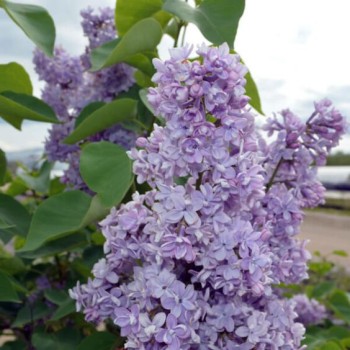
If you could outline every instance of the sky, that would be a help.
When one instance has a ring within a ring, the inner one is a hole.
[[[240,22],[235,44],[236,51],[240,54],[250,70],[259,89],[264,113],[268,116],[285,108],[289,108],[296,113],[306,118],[311,114],[314,101],[327,97],[331,99],[339,110],[350,119],[350,51],[347,44],[350,31],[350,1],[346,0],[269,0],[247,0],[245,11]],[[83,52],[86,42],[81,32],[79,11],[88,6],[95,8],[114,5],[116,0],[29,0],[16,2],[25,2],[43,6],[49,11],[55,21],[57,34],[56,43],[63,46],[71,54],[79,54]],[[41,85],[38,81],[31,62],[32,54],[34,47],[21,31],[7,18],[4,12],[0,10],[0,63],[16,61],[23,65],[30,74],[36,95],[40,96]],[[0,120],[0,147],[6,151],[15,151],[25,149],[42,147],[49,125],[38,123],[25,122],[20,133]],[[186,43],[201,44],[204,40],[200,32],[192,25],[187,32]],[[173,44],[172,39],[165,37],[159,47],[161,58],[168,58],[168,50]],[[350,152],[350,137],[348,133],[337,149]]]

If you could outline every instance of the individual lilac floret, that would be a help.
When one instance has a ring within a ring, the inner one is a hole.
[[[295,311],[298,315],[297,320],[306,326],[315,325],[322,323],[328,318],[328,314],[326,309],[324,305],[320,304],[317,300],[313,299],[309,299],[306,295],[302,294],[294,295],[291,299],[295,304]]]
[[[40,80],[46,81],[42,93],[42,97],[55,111],[62,124],[54,125],[49,131],[49,135],[45,142],[45,150],[50,161],[59,161],[68,163],[68,168],[61,179],[65,183],[70,187],[90,192],[80,175],[79,168],[80,149],[78,145],[67,145],[62,142],[74,129],[76,119],[82,109],[92,102],[98,101],[109,102],[115,99],[120,93],[128,90],[134,83],[134,68],[122,63],[93,73],[88,71],[91,67],[89,56],[91,50],[104,43],[116,38],[116,32],[114,24],[114,12],[108,8],[100,9],[98,14],[90,8],[81,12],[83,20],[82,24],[84,35],[89,39],[89,45],[82,56],[71,56],[62,48],[55,49],[54,58],[50,58],[40,51],[35,49],[33,61]],[[136,134],[120,125],[116,125],[91,137],[86,141],[98,141],[102,140],[112,142],[120,145],[126,149],[132,148],[135,144]]]
[[[249,98],[245,96],[246,70],[237,55],[230,54],[227,44],[218,48],[202,46],[197,50],[198,60],[190,61],[188,57],[192,49],[188,47],[171,50],[171,57],[168,61],[153,60],[157,71],[153,78],[157,86],[149,89],[148,99],[157,114],[165,120],[165,126],[155,126],[149,137],[137,139],[137,148],[127,153],[134,161],[133,169],[139,183],[147,182],[151,189],[144,194],[134,193],[131,201],[111,210],[110,214],[99,224],[106,240],[104,246],[105,257],[93,269],[93,278],[84,285],[77,285],[70,294],[89,321],[113,320],[127,338],[124,348],[147,350],[206,350],[232,349],[243,350],[302,350],[301,344],[305,331],[304,326],[296,321],[295,302],[280,297],[273,288],[274,284],[297,282],[307,277],[306,261],[311,257],[305,248],[306,243],[297,239],[303,217],[301,208],[321,197],[310,193],[318,188],[310,170],[312,156],[299,139],[299,135],[308,132],[306,126],[289,111],[283,112],[284,122],[274,120],[269,123],[272,133],[279,133],[277,140],[270,145],[263,144],[254,127],[254,117],[248,105]],[[303,164],[304,170],[295,170],[296,179],[287,177],[287,171],[298,163]],[[118,282],[110,281],[118,275]]]

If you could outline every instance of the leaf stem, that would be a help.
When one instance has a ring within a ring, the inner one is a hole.
[[[202,183],[203,177],[204,172],[200,172],[196,182],[196,189],[199,190]]]
[[[186,23],[181,20],[179,20],[178,23],[177,32],[174,43],[174,47],[178,47],[180,34],[182,28],[185,24]]]
[[[185,44],[185,38],[188,25],[187,23],[185,26],[184,24],[184,27],[182,35],[181,46],[184,46]]]
[[[136,182],[135,184],[136,179],[135,178],[133,182],[132,183],[132,187],[131,185],[132,191],[133,193],[137,192]]]
[[[316,110],[315,112],[313,112],[311,116],[310,116],[306,122],[306,125],[308,125],[311,121],[317,114]]]

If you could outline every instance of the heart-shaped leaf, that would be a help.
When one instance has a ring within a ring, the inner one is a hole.
[[[83,178],[89,188],[98,194],[105,205],[110,207],[119,204],[124,197],[132,182],[133,178],[131,161],[128,157],[125,150],[121,147],[108,142],[100,142],[90,144],[83,148],[80,160],[80,171]]]

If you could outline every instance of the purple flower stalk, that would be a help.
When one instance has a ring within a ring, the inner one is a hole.
[[[173,49],[168,61],[153,60],[157,71],[153,78],[156,88],[150,88],[148,98],[156,113],[166,120],[165,127],[156,126],[148,138],[139,138],[137,142],[138,149],[132,149],[128,154],[134,161],[133,169],[139,183],[147,182],[153,189],[142,195],[135,193],[132,201],[112,210],[100,224],[106,240],[104,247],[106,257],[93,268],[94,278],[85,285],[77,285],[70,293],[84,313],[87,320],[97,322],[107,319],[113,320],[127,338],[125,348],[147,350],[279,349],[288,350],[303,349],[300,345],[305,330],[302,324],[298,323],[293,301],[282,299],[272,288],[274,284],[298,282],[307,277],[306,264],[311,255],[305,250],[305,243],[297,239],[303,215],[300,208],[315,204],[323,195],[322,189],[315,180],[312,164],[315,154],[314,144],[299,140],[304,137],[309,140],[313,131],[311,124],[316,125],[329,117],[330,105],[304,124],[290,112],[283,112],[285,123],[272,119],[266,128],[278,134],[277,141],[264,145],[254,125],[254,117],[248,105],[249,98],[244,95],[246,81],[244,76],[247,71],[237,55],[230,54],[227,44],[216,48],[203,46],[198,49],[199,60],[189,61],[190,48]],[[337,135],[332,134],[332,146],[336,143],[343,131],[341,127],[335,127]],[[323,133],[318,131],[319,144],[323,144]],[[119,281],[113,282],[110,277],[117,275]],[[331,139],[327,130],[326,139]],[[333,110],[332,115],[340,116]],[[343,124],[337,119],[337,125]]]
[[[291,300],[295,303],[295,311],[298,315],[297,320],[307,326],[312,325],[316,325],[324,322],[329,316],[326,309],[324,305],[320,304],[316,299],[309,299],[305,294],[299,294],[294,296]]]
[[[93,9],[89,8],[81,12],[83,31],[89,42],[83,55],[75,57],[70,55],[62,48],[56,48],[54,58],[49,58],[42,52],[37,49],[34,53],[34,60],[35,68],[40,80],[46,81],[42,94],[42,99],[53,108],[62,124],[54,125],[49,131],[49,135],[45,143],[45,150],[49,160],[65,162],[69,165],[60,181],[76,189],[89,190],[80,175],[79,169],[80,149],[78,145],[65,145],[61,141],[74,130],[74,125],[77,117],[84,107],[95,101],[109,102],[116,98],[120,93],[129,89],[134,83],[133,68],[125,64],[118,64],[94,73],[87,71],[92,67],[88,56],[91,50],[104,43],[116,38],[116,32],[114,24],[114,11],[109,8],[100,9],[98,14],[94,13]],[[131,149],[134,145],[137,137],[135,133],[124,128],[120,125],[116,125],[89,138],[88,141],[98,141],[102,140],[116,143],[127,149]]]

